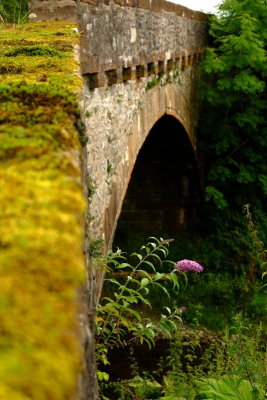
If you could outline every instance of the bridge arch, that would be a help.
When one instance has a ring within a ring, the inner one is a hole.
[[[87,168],[90,190],[93,189],[93,194],[90,198],[89,211],[90,216],[89,229],[91,239],[103,240],[105,253],[111,248],[118,220],[137,157],[153,126],[165,115],[173,117],[183,128],[184,136],[189,141],[193,155],[196,147],[196,128],[198,120],[200,101],[196,94],[198,82],[200,77],[197,65],[193,64],[185,68],[175,69],[163,73],[163,82],[158,74],[126,81],[122,83],[106,84],[107,86],[92,89],[85,76],[84,104],[86,121],[86,130],[88,134],[87,155]],[[100,294],[105,272],[96,270],[96,285]]]
[[[194,149],[184,128],[180,121],[172,115],[164,113],[150,130],[139,151],[127,182],[127,186],[122,194],[113,227],[111,242],[116,235],[115,243],[123,248],[127,247],[128,234],[142,234],[146,236],[154,235],[161,236],[165,234],[174,235],[188,226],[194,218],[199,185],[198,173]]]
[[[133,116],[132,123],[129,129],[128,139],[124,149],[125,154],[116,169],[116,178],[111,191],[111,199],[108,206],[105,211],[104,225],[105,239],[108,250],[112,247],[114,236],[117,228],[117,224],[122,211],[123,204],[138,158],[152,131],[157,130],[158,124],[170,124],[172,120],[172,132],[175,136],[175,129],[181,145],[187,148],[188,161],[195,164],[195,148],[196,144],[195,131],[195,115],[192,111],[193,107],[188,107],[188,97],[181,94],[176,83],[170,83],[164,86],[159,86],[150,91],[147,91],[142,98],[143,101],[137,111]],[[180,219],[182,219],[182,213],[184,212],[180,207]]]
[[[142,233],[146,236],[152,235],[161,236],[165,234],[174,235],[188,226],[193,220],[199,184],[195,153],[185,130],[181,123],[171,115],[164,114],[153,126],[145,140],[137,156],[122,204],[119,210],[120,214],[114,225],[116,232],[121,231],[125,239],[129,230],[138,233]]]

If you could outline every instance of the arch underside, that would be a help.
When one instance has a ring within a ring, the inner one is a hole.
[[[122,208],[116,229],[116,237],[115,242],[121,246],[126,243],[128,234],[132,237],[134,233],[149,236],[153,235],[160,236],[167,234],[174,235],[189,225],[193,219],[195,211],[195,205],[198,189],[198,177],[194,153],[190,142],[182,125],[174,117],[164,114],[152,128],[137,157],[123,202]]]

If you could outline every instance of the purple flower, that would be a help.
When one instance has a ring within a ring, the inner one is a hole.
[[[179,308],[179,311],[182,312],[186,311],[187,307],[183,306]]]
[[[203,271],[203,267],[201,265],[194,261],[186,259],[178,261],[174,266],[174,269],[179,271],[180,272],[194,271],[199,273]]]

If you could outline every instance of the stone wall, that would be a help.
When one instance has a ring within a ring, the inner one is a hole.
[[[85,358],[82,344],[89,343],[87,332],[87,310],[83,310],[82,301],[86,280],[86,273],[83,249],[86,202],[84,194],[80,160],[82,151],[77,128],[80,124],[77,93],[81,94],[82,82],[77,55],[79,48],[79,35],[73,34],[77,28],[76,23],[63,21],[24,25],[21,30],[10,27],[2,30],[0,40],[1,57],[0,62],[1,77],[0,88],[1,98],[0,105],[1,135],[0,158],[0,201],[1,205],[0,238],[1,311],[0,316],[1,335],[0,352],[1,365],[0,372],[0,398],[16,400],[37,399],[72,400],[84,391],[82,385],[82,367]],[[36,53],[36,47],[44,52]]]
[[[36,21],[62,20],[66,20],[77,21],[77,4],[76,0],[30,0],[29,5],[30,10],[29,11],[29,19],[35,22]]]
[[[199,76],[197,64],[202,58],[207,39],[207,16],[200,12],[193,11],[179,5],[161,0],[79,0],[31,0],[31,12],[33,20],[46,19],[78,19],[81,36],[81,68],[84,78],[84,97],[83,102],[86,133],[88,140],[87,146],[88,194],[90,198],[90,232],[91,238],[103,239],[106,251],[111,246],[123,200],[139,150],[153,126],[163,114],[172,115],[184,126],[194,148],[195,146],[195,129],[198,119],[199,100],[197,90],[197,83]]]

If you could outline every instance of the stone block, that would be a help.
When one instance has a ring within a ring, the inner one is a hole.
[[[149,76],[157,73],[157,63],[153,62],[151,62],[147,64],[148,77]]]
[[[138,8],[150,10],[151,8],[150,0],[137,0],[137,6]]]
[[[174,66],[176,69],[180,69],[181,67],[181,58],[180,57],[176,57],[174,62]]]
[[[80,0],[81,3],[86,3],[92,5],[96,5],[96,6],[100,4],[100,0]]]
[[[164,7],[164,1],[160,0],[152,0],[151,6],[151,10],[155,12],[161,12]]]
[[[188,57],[186,56],[182,56],[182,60],[181,65],[182,68],[186,67],[188,64]]]
[[[72,0],[61,0],[56,2],[50,0],[46,1],[34,0],[29,3],[29,14],[35,14],[36,16],[34,20],[35,22],[42,21],[49,21],[66,20],[77,21],[78,17],[77,9],[77,5],[76,1]]]

